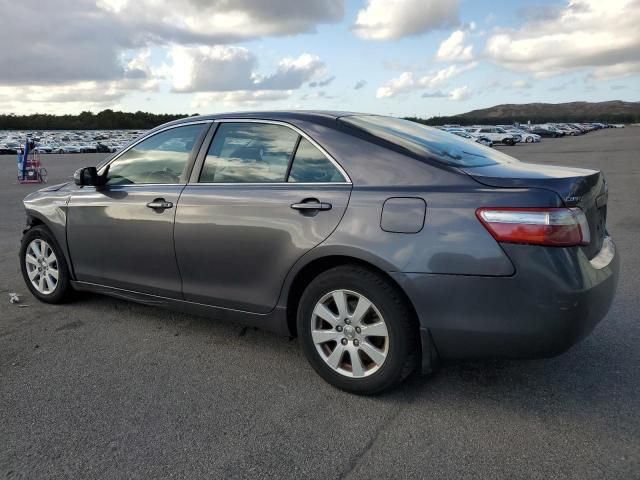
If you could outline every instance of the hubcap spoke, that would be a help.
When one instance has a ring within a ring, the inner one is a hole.
[[[48,270],[49,277],[50,276],[57,281],[59,275],[58,270],[50,268]]]
[[[35,254],[35,256],[39,258],[40,257],[42,256],[41,246],[40,244],[40,240],[36,240],[31,244],[31,248]]]
[[[38,268],[34,268],[34,269],[28,272],[29,279],[33,281],[38,274],[39,273],[37,269]]]
[[[45,258],[46,263],[49,265],[56,263],[57,259],[52,250],[49,255]]]
[[[341,335],[337,332],[333,330],[315,330],[311,332],[314,343],[318,344],[325,343],[329,341],[339,341]]]
[[[46,291],[51,291],[53,288],[54,284],[55,283],[50,280],[50,276],[49,275],[45,275],[44,278],[46,286]]]
[[[326,358],[326,362],[334,369],[338,369],[340,363],[345,350],[344,346],[338,343],[331,354]]]
[[[360,345],[360,347],[364,352],[372,361],[378,365],[381,365],[384,361],[386,357],[386,354],[366,341],[363,341]]]
[[[350,354],[351,363],[352,367],[352,372],[355,377],[361,377],[365,375],[365,370],[359,355],[356,348],[350,350],[349,354]]]
[[[362,320],[363,318],[369,310],[371,306],[371,302],[365,298],[361,296],[358,300],[358,302],[354,312],[352,316],[351,315],[353,325],[361,325]]]
[[[377,322],[377,323],[365,325],[361,326],[362,335],[366,337],[367,336],[384,337],[388,336],[388,333],[386,325],[384,322]]]
[[[346,298],[345,295],[345,291],[340,290],[333,293],[333,298],[340,317],[344,318],[348,315]]]
[[[27,252],[25,259],[28,264],[35,265],[36,267],[38,266],[38,262],[36,258],[32,255],[28,253]]]
[[[318,303],[314,310],[314,315],[318,316],[318,317],[332,325],[334,328],[338,324],[339,320],[324,304]]]

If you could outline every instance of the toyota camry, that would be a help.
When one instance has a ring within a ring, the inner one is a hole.
[[[73,182],[48,187],[25,197],[27,225],[19,252],[23,277],[33,295],[44,302],[57,303],[69,300],[73,291],[90,291],[153,305],[159,305],[298,337],[309,363],[327,382],[347,391],[369,395],[394,386],[415,371],[430,372],[438,359],[497,357],[540,357],[557,355],[590,333],[609,310],[616,288],[620,260],[606,228],[608,187],[600,171],[528,164],[467,139],[401,119],[367,114],[292,111],[225,114],[187,118],[155,128],[97,165],[77,170]]]

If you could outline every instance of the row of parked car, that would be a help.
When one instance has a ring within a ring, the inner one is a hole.
[[[55,153],[109,153],[118,151],[132,140],[140,135],[143,131],[139,130],[110,130],[106,131],[36,131],[32,132],[24,131],[0,131],[0,154],[15,154],[24,148],[24,143],[27,138],[34,143],[36,152],[48,154]]]
[[[557,138],[565,136],[573,136],[582,135],[592,131],[607,128],[624,128],[624,124],[584,123],[545,123],[547,124],[505,125],[489,125],[466,127],[458,125],[444,125],[437,128],[459,136],[473,140],[484,145],[491,146],[495,144],[514,145],[518,143],[535,143],[540,142],[542,138]]]

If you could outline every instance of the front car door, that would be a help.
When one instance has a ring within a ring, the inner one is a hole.
[[[211,143],[206,140],[190,181],[183,191],[177,208],[175,232],[176,254],[182,275],[185,300],[221,307],[265,314],[275,306],[287,272],[301,256],[328,237],[338,224],[346,208],[351,190],[349,178],[337,163],[316,143],[294,127],[283,123],[241,120],[219,122]]]
[[[106,185],[99,187],[81,187],[72,193],[68,206],[67,235],[72,263],[77,280],[106,286],[175,298],[182,298],[180,277],[174,251],[173,233],[176,205],[190,173],[196,151],[211,123],[200,122],[166,128],[143,139],[101,168],[99,173],[106,176]]]

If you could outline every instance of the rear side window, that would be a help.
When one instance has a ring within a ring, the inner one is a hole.
[[[345,180],[341,173],[331,161],[317,148],[306,138],[301,138],[300,142],[296,151],[288,178],[288,182],[303,182],[307,183],[328,182],[344,182]]]
[[[199,182],[204,183],[270,183],[285,182],[287,169],[299,135],[290,128],[281,125],[244,122],[229,122],[220,124],[207,154]]]
[[[146,138],[125,152],[108,165],[106,185],[153,184],[170,184],[185,183],[186,169],[189,157],[200,135],[206,126],[205,124],[194,124],[169,129]]]
[[[476,167],[492,165],[503,163],[515,163],[517,160],[496,150],[481,145],[470,139],[469,140],[411,121],[390,117],[371,115],[354,115],[342,117],[339,120],[361,129],[374,136],[404,148],[419,156],[457,167]]]

